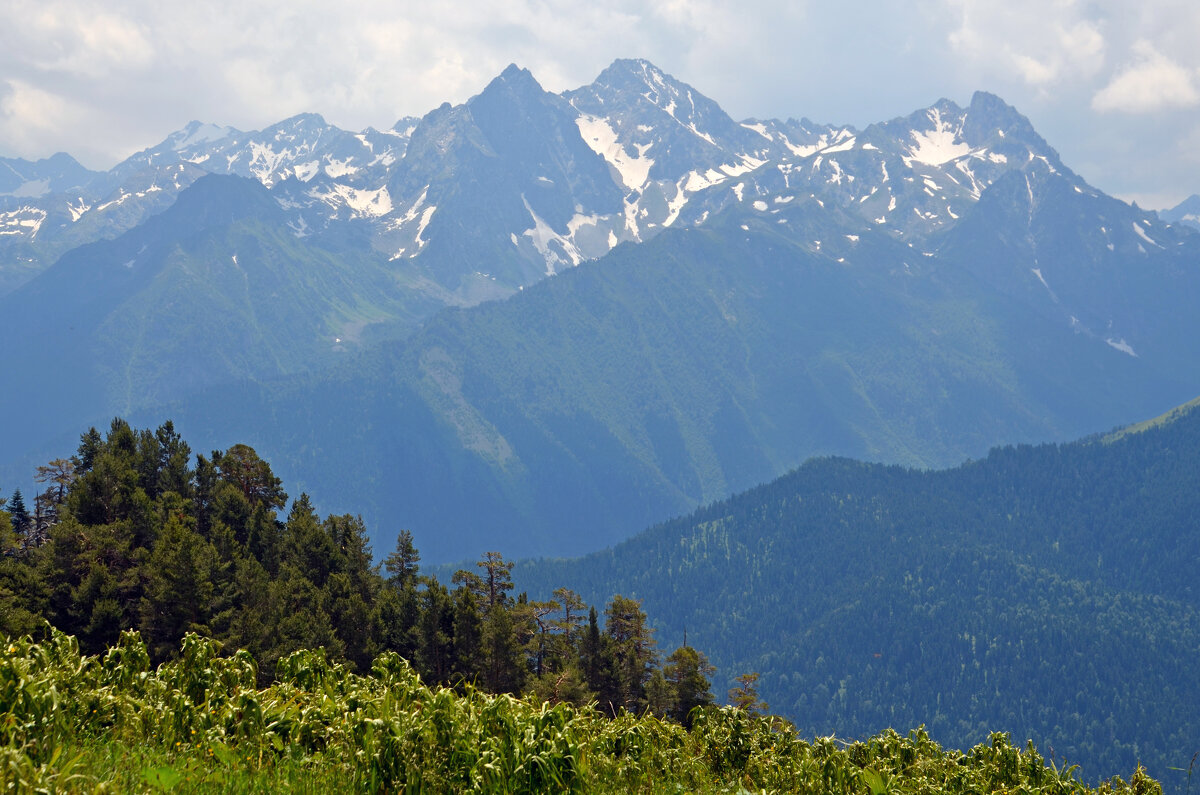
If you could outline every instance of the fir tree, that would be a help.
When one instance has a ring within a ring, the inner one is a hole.
[[[13,493],[8,501],[7,511],[10,517],[13,532],[24,538],[32,526],[32,519],[25,504],[22,493],[18,487]]]

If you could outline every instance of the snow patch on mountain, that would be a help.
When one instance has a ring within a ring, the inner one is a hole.
[[[907,156],[903,158],[906,165],[911,166],[914,161],[928,165],[938,166],[971,153],[969,145],[960,139],[961,127],[955,128],[942,117],[939,108],[931,108],[927,114],[934,127],[928,131],[913,130],[910,134],[915,144],[907,150]]]
[[[415,237],[415,242],[418,247],[418,252],[426,246],[428,242],[422,237],[437,209],[436,206],[431,205],[423,210],[421,214],[420,219]],[[412,256],[416,256],[415,252]]]
[[[552,227],[537,214],[522,194],[522,200],[534,223],[533,227],[522,232],[522,236],[530,238],[531,242],[546,263],[546,276],[556,275],[559,266],[576,266],[585,259],[570,239],[555,232]]]
[[[668,213],[662,223],[664,227],[673,225],[688,202],[688,185],[693,184],[693,177],[699,176],[692,171],[687,177],[675,186],[675,193],[673,197],[668,200]]]
[[[1135,233],[1143,240],[1159,248],[1163,248],[1164,247],[1151,238],[1139,223],[1133,222],[1132,226]]]
[[[575,121],[586,144],[606,160],[618,173],[626,190],[639,190],[646,184],[654,160],[643,156],[649,145],[638,147],[638,155],[630,155],[618,141],[618,135],[606,119],[582,113]]]
[[[689,172],[683,183],[685,192],[696,192],[712,186],[724,181],[728,177],[724,174],[713,169],[709,169],[703,175],[697,171]]]
[[[70,201],[67,202],[67,209],[72,218],[72,222],[76,222],[87,212],[91,209],[83,197],[79,197],[75,200],[77,203]]]
[[[338,178],[355,174],[361,169],[351,164],[353,158],[347,158],[340,161],[328,156],[324,170],[327,175],[332,178]]]
[[[1117,339],[1111,338],[1106,338],[1106,343],[1113,348],[1134,358],[1138,358],[1138,356],[1132,347],[1128,344],[1124,338]]]
[[[831,138],[830,133],[822,133],[812,144],[794,144],[785,135],[781,137],[786,148],[795,156],[801,158],[806,158],[818,153],[828,150],[835,151],[842,151],[842,147],[848,137],[851,145],[847,149],[853,147],[854,132],[848,129],[842,129],[834,133]]]
[[[314,160],[306,163],[295,164],[292,169],[293,174],[300,182],[309,182],[320,172],[320,165],[318,161]]]
[[[377,218],[390,214],[393,209],[392,201],[386,186],[375,190],[356,189],[347,185],[335,183],[328,192],[313,190],[309,195],[336,208],[343,205],[348,206],[353,212],[352,217],[368,217]]]
[[[768,132],[765,124],[759,123],[752,124],[742,122],[741,126],[752,131],[757,133],[768,141],[773,142],[774,140],[773,136]]]
[[[756,158],[749,155],[742,155],[740,164],[723,164],[719,167],[724,173],[731,177],[736,177],[754,170],[764,165],[767,161]]]
[[[119,189],[118,197],[95,207],[96,212],[102,211],[112,206],[118,206],[133,198],[143,198],[151,193],[163,190],[158,184],[149,186],[145,191],[128,192],[123,188]]]
[[[850,135],[839,143],[835,141],[834,145],[825,148],[822,152],[827,154],[845,151],[848,151],[854,148],[856,141],[856,136]],[[838,139],[842,138],[843,134],[848,134],[846,130],[839,134]]]
[[[169,144],[174,151],[180,151],[197,145],[219,141],[238,132],[234,128],[220,126],[209,123],[203,123],[194,121],[182,130],[175,133],[168,139]]]
[[[9,212],[0,213],[0,236],[29,235],[31,240],[35,238],[48,214],[39,208],[26,206]]]
[[[389,219],[384,228],[389,232],[397,232],[402,240],[412,241],[398,248],[389,259],[393,261],[405,256],[411,259],[419,254],[429,242],[423,236],[437,209],[436,205],[426,205],[429,188],[427,184],[411,206],[401,215],[396,209],[388,213]],[[386,187],[373,192],[363,191],[364,194],[374,193],[379,194],[377,200],[378,206],[382,207],[382,195],[386,193]],[[412,238],[406,237],[412,232]],[[388,203],[392,202],[389,194]],[[416,251],[411,250],[415,246]]]

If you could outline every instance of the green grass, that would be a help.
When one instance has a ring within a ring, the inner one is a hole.
[[[1175,421],[1200,406],[1200,396],[1190,401],[1174,408],[1167,412],[1154,418],[1124,427],[1105,435],[1101,439],[1102,443],[1107,444],[1117,441],[1126,436],[1143,432]]]

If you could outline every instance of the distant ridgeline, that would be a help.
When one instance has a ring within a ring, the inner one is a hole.
[[[773,482],[648,530],[612,549],[577,559],[520,562],[513,574],[518,587],[539,595],[553,582],[570,581],[590,601],[617,592],[637,597],[655,618],[662,638],[686,637],[707,651],[722,676],[758,670],[763,698],[806,733],[866,736],[885,727],[924,724],[937,740],[959,746],[979,741],[990,730],[1009,731],[1091,771],[1123,770],[1139,761],[1172,789],[1184,790],[1189,761],[1200,746],[1200,682],[1194,669],[1200,642],[1200,413],[1196,400],[1152,422],[1067,444],[996,448],[986,458],[944,471],[921,471],[834,458],[814,460]]]
[[[418,572],[419,555],[405,532],[378,572],[357,516],[318,517],[304,494],[278,519],[288,499],[270,466],[245,444],[195,458],[169,421],[152,432],[115,419],[106,436],[89,429],[74,456],[38,468],[41,489],[29,502],[15,490],[0,513],[0,633],[8,636],[0,676],[15,696],[0,701],[0,780],[43,790],[69,781],[117,787],[270,780],[318,790],[348,780],[358,790],[491,788],[506,791],[625,791],[659,785],[706,791],[736,786],[880,793],[911,786],[927,792],[1085,792],[1073,768],[982,728],[989,718],[1023,731],[1027,716],[1060,716],[1068,728],[1039,735],[1054,744],[1079,725],[1085,739],[1068,753],[1095,760],[1092,778],[1130,749],[1150,763],[1169,758],[1158,742],[1186,743],[1195,721],[1196,684],[1185,667],[1197,636],[1190,585],[1164,582],[1166,559],[1183,566],[1195,540],[1144,555],[1129,582],[1089,584],[1027,561],[1072,554],[1098,514],[1133,507],[1127,495],[1146,492],[1148,471],[1163,490],[1146,498],[1180,498],[1153,517],[1162,531],[1197,499],[1182,489],[1200,426],[1194,411],[1167,424],[1111,441],[996,452],[988,460],[946,473],[921,473],[836,460],[814,462],[790,476],[582,561],[523,565],[521,582],[571,572],[599,594],[623,579],[664,610],[664,627],[685,623],[727,658],[760,664],[771,692],[802,722],[800,735],[783,719],[764,716],[755,672],[737,677],[730,708],[712,709],[709,660],[685,643],[663,661],[640,601],[616,594],[607,600],[604,625],[576,592],[559,586],[545,602],[512,596],[514,564],[489,551],[472,571],[456,571],[453,590]],[[903,737],[888,729],[861,743],[801,739],[814,726],[853,735],[884,714],[900,726],[928,723],[944,736],[978,735],[969,753],[944,750],[922,729]],[[1077,487],[1061,494],[1080,523],[1044,540],[1024,515],[1059,524],[1053,504],[1065,478]],[[1099,792],[1159,791],[1140,766],[1128,782],[1112,778]],[[1126,571],[1089,556],[1105,545],[1093,543],[1082,573]],[[1116,474],[1125,487],[1093,492]],[[1158,717],[1159,735],[1144,734],[1150,713]],[[842,677],[834,692],[825,675]]]

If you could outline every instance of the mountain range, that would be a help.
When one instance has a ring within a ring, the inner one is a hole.
[[[34,464],[71,452],[77,428],[121,414],[155,423],[170,415],[189,437],[214,446],[250,441],[286,476],[338,508],[401,519],[431,560],[448,560],[482,544],[515,555],[580,553],[627,537],[646,525],[779,475],[813,455],[838,454],[917,466],[948,466],[1004,442],[1065,440],[1155,413],[1200,393],[1199,237],[1193,229],[1107,196],[1072,172],[1018,111],[982,91],[964,108],[948,100],[863,130],[794,119],[733,121],[716,103],[645,61],[621,59],[588,86],[554,95],[513,65],[462,106],[443,106],[385,131],[345,132],[310,113],[252,133],[196,122],[104,173],[89,172],[66,156],[0,166],[0,358],[15,385],[0,398],[6,482],[27,477]],[[401,527],[371,524],[377,545],[387,548]]]

